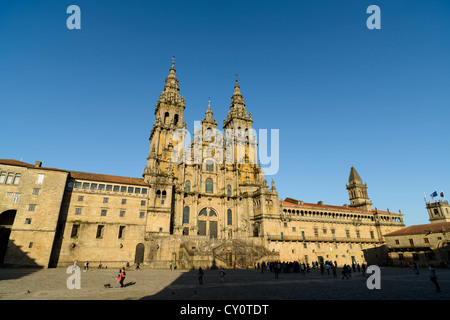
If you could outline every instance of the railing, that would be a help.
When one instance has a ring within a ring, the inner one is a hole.
[[[330,243],[336,242],[371,243],[379,243],[380,241],[376,239],[368,238],[346,237],[319,237],[321,236],[313,237],[309,236],[305,237],[301,236],[283,235],[267,235],[267,239],[270,241],[287,241],[310,242],[332,242]]]

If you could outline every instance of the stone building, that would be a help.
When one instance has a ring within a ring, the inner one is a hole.
[[[404,227],[402,214],[373,209],[367,193],[367,186],[352,166],[347,187],[350,204],[342,206],[306,203],[290,198],[280,201],[273,180],[269,188],[260,164],[256,160],[257,143],[254,135],[252,114],[248,112],[237,78],[227,118],[223,122],[222,130],[218,129],[209,101],[203,119],[194,130],[193,140],[189,141],[184,119],[185,101],[181,94],[173,63],[155,108],[155,120],[150,135],[150,148],[142,178],[132,178],[43,167],[39,161],[34,165],[14,160],[0,160],[0,257],[5,265],[27,265],[47,267],[66,266],[76,260],[112,266],[140,262],[150,267],[165,268],[173,261],[180,268],[224,266],[224,267],[249,266],[261,260],[303,261],[307,262],[331,260],[341,264],[356,261],[385,261],[384,235]]]
[[[387,249],[389,253],[389,258],[393,265],[402,266],[408,266],[413,263],[423,266],[431,264],[438,266],[447,265],[450,260],[450,207],[447,200],[439,200],[426,203],[430,224],[414,225],[389,233],[385,235]]]

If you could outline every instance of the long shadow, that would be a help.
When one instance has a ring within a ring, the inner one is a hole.
[[[13,263],[9,260],[10,263],[2,263],[0,266],[0,281],[3,280],[16,279],[30,274],[38,271],[42,269],[42,266],[37,265],[34,260],[29,257],[23,250],[22,252],[21,246],[14,245],[14,241],[10,240],[8,244],[7,253],[10,257],[13,257]]]
[[[298,280],[302,276],[293,273],[282,275],[277,279],[272,271],[263,273],[252,269],[236,270],[225,270],[226,274],[222,279],[218,269],[204,270],[203,283],[199,284],[198,274],[198,270],[187,271],[159,292],[155,294],[142,297],[141,300],[252,300],[295,299],[294,297],[290,297],[286,294],[280,294],[274,295],[270,292],[281,292],[284,286],[288,285],[292,287],[291,280]]]

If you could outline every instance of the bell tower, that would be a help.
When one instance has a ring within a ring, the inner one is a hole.
[[[178,134],[185,131],[179,129],[186,129],[186,125],[183,119],[185,104],[185,100],[179,93],[179,83],[175,73],[174,60],[173,58],[169,74],[165,81],[164,88],[157,102],[155,109],[155,121],[150,136],[150,149],[143,175],[145,182],[149,184],[150,188],[148,207],[147,232],[154,233],[173,233],[173,227],[175,187],[180,176],[179,167],[173,159],[173,154],[174,146],[180,146],[184,140],[184,134]],[[181,157],[184,151],[181,147],[177,152]]]
[[[363,184],[362,180],[354,167],[352,167],[349,178],[349,183],[346,187],[348,191],[350,203],[349,207],[352,207],[368,211],[372,210],[372,203],[369,199],[367,192],[367,184]]]

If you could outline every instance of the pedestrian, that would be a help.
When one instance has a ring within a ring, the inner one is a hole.
[[[199,269],[198,275],[199,285],[202,285],[203,283],[203,277],[204,273],[201,267]]]
[[[437,283],[437,278],[434,267],[431,263],[428,268],[430,272],[430,280],[435,284],[436,288],[436,292],[440,292],[440,288],[438,282]]]
[[[332,269],[333,277],[337,277],[336,266],[332,265],[331,267]]]
[[[124,286],[124,284],[123,283],[126,277],[126,275],[125,268],[122,268],[120,276],[120,282],[119,280],[121,287],[122,289]]]
[[[117,288],[119,286],[121,279],[121,269],[119,269],[117,276],[117,282],[115,287]]]
[[[281,264],[279,263],[275,263],[274,267],[275,277],[275,278],[279,278],[279,273],[281,268]]]
[[[84,265],[83,273],[84,272],[85,272],[89,270],[89,266],[88,268],[89,264],[89,263],[87,260]]]
[[[136,270],[140,270],[140,262],[137,262],[136,265]]]
[[[102,269],[102,263],[100,260],[98,267],[98,269]]]
[[[362,267],[361,265],[363,279],[365,279],[366,270],[366,266],[365,263],[362,263]]]
[[[220,274],[222,286],[223,286],[224,282],[224,277],[226,273],[225,272],[223,268],[220,270]]]
[[[342,277],[341,279],[343,280],[345,276],[346,279],[349,279],[347,275],[348,269],[346,265],[344,263],[343,269],[342,267],[342,272],[341,272],[343,276]]]
[[[416,275],[420,274],[419,273],[418,265],[415,263],[413,265],[413,270]]]

